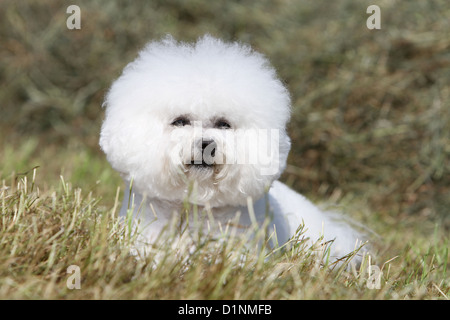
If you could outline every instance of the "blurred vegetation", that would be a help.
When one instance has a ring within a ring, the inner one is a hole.
[[[111,204],[121,179],[110,168],[98,146],[98,139],[103,113],[101,106],[106,90],[127,63],[133,60],[145,43],[169,33],[179,40],[191,41],[206,33],[228,40],[236,40],[248,43],[268,57],[291,92],[293,103],[293,115],[289,130],[293,143],[287,170],[282,179],[299,191],[316,200],[329,198],[361,206],[362,218],[371,222],[371,214],[384,221],[377,231],[414,217],[415,222],[435,221],[449,227],[450,187],[450,7],[447,0],[419,1],[220,1],[70,1],[81,8],[81,30],[68,30],[66,24],[68,3],[60,1],[0,1],[0,175],[7,179],[13,171],[22,173],[40,165],[39,173],[50,186],[58,181],[61,173],[74,184],[90,190],[94,189]],[[368,30],[366,7],[375,3],[381,7],[381,30]]]

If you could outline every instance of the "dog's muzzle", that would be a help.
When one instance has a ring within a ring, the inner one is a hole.
[[[189,165],[198,168],[212,168],[215,164],[215,160],[214,158],[216,153],[217,145],[215,141],[211,139],[204,140],[198,140],[194,147],[193,154],[194,156],[191,161]]]

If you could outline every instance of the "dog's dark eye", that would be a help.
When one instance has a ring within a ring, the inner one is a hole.
[[[181,127],[183,126],[190,125],[190,120],[185,117],[180,117],[176,119],[170,124],[173,126]]]
[[[223,129],[230,129],[231,127],[231,126],[228,122],[228,121],[222,119],[217,121],[216,121],[214,126],[216,127],[214,128]]]

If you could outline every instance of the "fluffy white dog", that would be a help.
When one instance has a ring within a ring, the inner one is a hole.
[[[122,174],[127,190],[132,183],[132,192],[126,191],[120,215],[125,217],[134,208],[133,214],[141,220],[142,232],[149,243],[153,242],[174,217],[193,217],[194,212],[207,212],[212,219],[222,226],[245,230],[269,218],[269,229],[275,232],[278,245],[284,243],[295,234],[300,225],[304,223],[304,236],[314,241],[323,236],[323,241],[333,240],[332,255],[342,255],[354,250],[358,235],[352,228],[320,210],[305,198],[277,180],[285,167],[291,143],[285,128],[290,116],[290,95],[267,60],[249,47],[238,43],[226,43],[206,35],[194,44],[178,43],[169,36],[158,42],[151,42],[141,51],[137,59],[128,65],[109,90],[105,101],[106,115],[101,131],[100,144],[113,168]],[[239,212],[239,221],[233,220]]]

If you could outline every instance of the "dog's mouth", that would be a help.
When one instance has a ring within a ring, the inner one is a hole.
[[[189,169],[202,170],[207,170],[214,169],[215,165],[214,163],[208,163],[203,160],[201,162],[197,161],[192,161],[187,165]]]
[[[192,177],[201,178],[203,179],[208,177],[217,180],[215,179],[221,180],[222,171],[223,171],[225,165],[214,163],[210,163],[203,161],[205,160],[199,161],[197,160],[196,162],[192,161],[189,164],[185,164],[185,172]]]
[[[201,141],[192,152],[196,157],[191,158],[189,163],[186,165],[190,169],[206,171],[204,170],[210,170],[215,168],[215,164],[216,159],[215,158],[217,146],[216,142],[213,140],[208,140],[202,139]]]

